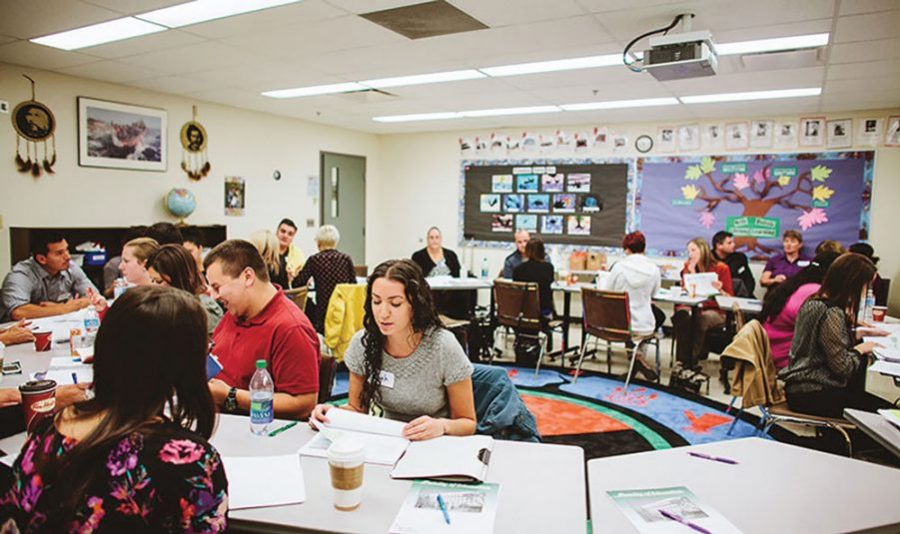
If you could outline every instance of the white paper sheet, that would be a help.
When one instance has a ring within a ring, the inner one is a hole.
[[[325,432],[321,432],[308,441],[299,451],[301,455],[327,458],[327,450],[332,442],[332,437],[336,440],[346,437],[350,437],[363,443],[365,447],[365,462],[369,463],[393,466],[404,452],[409,444],[408,440],[398,437],[344,430],[329,429]]]
[[[306,500],[305,484],[299,455],[290,455],[255,457],[222,457],[229,484],[229,508],[232,510],[302,503]]]
[[[696,273],[694,274],[684,274],[684,287],[689,295],[694,294],[698,296],[705,296],[718,294],[720,291],[712,286],[713,282],[719,281],[716,273]]]
[[[33,373],[31,376],[32,379],[38,379],[42,374],[44,379],[50,379],[56,381],[57,385],[74,384],[72,374],[75,373],[77,378],[77,383],[89,383],[93,382],[93,369],[91,365],[79,364],[79,366],[66,368],[51,369],[44,373]]]
[[[890,362],[882,360],[877,360],[867,369],[871,372],[876,372],[897,377],[900,377],[900,363]]]
[[[349,410],[337,409],[330,409],[327,414],[329,421],[326,427],[337,429],[399,437],[403,437],[403,430],[405,423],[380,417],[376,417],[358,413]]]

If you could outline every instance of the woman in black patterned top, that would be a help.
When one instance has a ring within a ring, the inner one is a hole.
[[[336,285],[344,283],[356,283],[356,278],[353,261],[349,255],[335,250],[340,238],[339,230],[331,225],[323,225],[319,229],[315,238],[319,252],[310,256],[294,282],[295,287],[303,287],[313,278],[315,282],[316,304],[312,309],[310,318],[317,332],[324,334],[324,320],[330,298]]]

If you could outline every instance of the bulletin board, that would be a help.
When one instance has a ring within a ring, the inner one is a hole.
[[[874,159],[874,151],[814,153],[640,158],[637,163],[639,187],[635,225],[646,234],[649,252],[665,255],[682,255],[688,241],[696,236],[710,239],[715,232],[726,229],[734,234],[738,250],[757,260],[763,260],[781,251],[781,236],[788,228],[802,231],[806,254],[812,254],[816,244],[825,239],[832,239],[848,245],[868,238],[869,215]]]
[[[545,243],[601,247],[619,247],[625,233],[628,216],[628,182],[631,166],[628,162],[564,161],[541,160],[497,163],[487,162],[463,162],[461,179],[463,190],[461,212],[464,240],[487,242],[513,242],[515,229],[524,228],[534,235],[539,235]]]

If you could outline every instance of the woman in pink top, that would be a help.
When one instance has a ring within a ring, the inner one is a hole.
[[[768,335],[776,369],[782,369],[789,364],[789,353],[794,332],[794,327],[798,311],[807,298],[818,291],[825,274],[831,264],[840,254],[836,252],[821,252],[807,267],[767,293],[759,319]]]

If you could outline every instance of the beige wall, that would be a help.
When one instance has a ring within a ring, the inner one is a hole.
[[[187,187],[197,197],[198,208],[186,221],[191,224],[226,224],[229,237],[245,237],[259,228],[273,228],[282,217],[290,217],[301,227],[297,242],[307,254],[314,252],[313,239],[316,228],[305,228],[306,219],[320,220],[317,200],[307,196],[307,178],[319,174],[319,151],[330,151],[367,157],[368,181],[378,179],[372,170],[377,162],[378,139],[375,135],[336,128],[180,97],[9,65],[0,63],[0,99],[9,101],[11,107],[31,96],[28,82],[20,75],[25,73],[37,80],[37,99],[49,106],[57,118],[56,143],[59,156],[54,175],[45,174],[38,179],[18,172],[13,161],[16,137],[8,115],[0,115],[0,265],[0,278],[10,267],[9,227],[16,226],[122,226],[151,223],[160,220],[177,221],[165,209],[162,198],[173,187]],[[149,172],[78,167],[77,155],[76,96],[161,108],[168,111],[168,171]],[[183,123],[190,119],[192,103],[199,105],[199,119],[209,134],[209,157],[212,167],[211,175],[195,183],[180,169],[182,150],[177,136]],[[225,217],[223,207],[225,175],[242,176],[246,181],[247,210],[244,217]],[[276,183],[271,174],[278,168],[283,178]]]
[[[490,136],[491,130],[380,136],[378,174],[381,178],[377,190],[372,192],[378,199],[370,198],[378,212],[369,222],[371,258],[406,257],[414,250],[424,246],[424,236],[428,226],[437,225],[443,230],[445,242],[449,248],[459,248],[458,213],[460,154],[458,142],[459,137]],[[900,210],[896,207],[900,194],[900,148],[877,146],[872,208],[871,241],[881,259],[880,266],[881,275],[900,281],[900,249],[896,237],[900,222]],[[632,143],[638,135],[647,134],[655,138],[658,123],[609,124],[610,131],[625,132],[629,138],[628,149],[621,152],[604,151],[591,156],[637,157]],[[507,250],[487,249],[470,249],[458,251],[462,260],[477,273],[483,258],[488,257],[491,272],[497,272],[502,266],[503,257],[512,249],[511,244]],[[833,114],[828,118],[886,117],[900,114],[898,110],[870,111]],[[892,313],[900,315],[900,289],[895,288],[891,293]],[[569,133],[590,131],[596,124],[559,127]],[[522,132],[522,127],[493,130],[509,134]],[[557,127],[532,129],[536,133],[552,134]],[[764,117],[776,120],[800,118],[796,117]],[[738,119],[734,117],[722,117],[721,122]],[[521,154],[510,157],[526,158],[530,156]],[[762,265],[754,265],[754,270],[759,271]],[[535,157],[557,157],[550,154]],[[743,120],[759,118],[747,116]],[[869,150],[873,147],[856,147]]]

